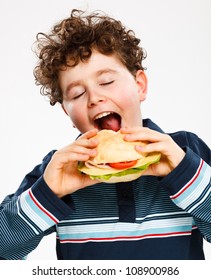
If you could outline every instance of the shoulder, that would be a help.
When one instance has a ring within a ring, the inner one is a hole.
[[[211,164],[211,151],[207,144],[197,135],[195,133],[188,131],[183,130],[171,133],[167,133],[180,147],[184,149],[188,147],[189,148],[196,154],[206,161],[210,166]],[[161,128],[150,119],[144,119],[143,121],[143,125],[150,128],[162,133],[165,133]]]
[[[182,143],[181,144],[185,143],[183,144],[189,144],[194,141],[198,142],[199,139],[197,135],[194,133],[187,131],[182,130],[182,131],[173,132],[171,133],[167,133],[170,137],[174,139],[174,141],[178,143],[178,144]]]
[[[183,148],[188,147],[195,153],[205,160],[206,162],[210,164],[211,162],[211,151],[207,144],[197,135],[195,133],[187,131],[177,131],[179,132],[169,133],[168,134],[179,146]]]
[[[57,150],[50,150],[52,151],[48,152],[49,153],[45,155],[43,159],[43,163],[48,162],[49,162],[53,155]]]

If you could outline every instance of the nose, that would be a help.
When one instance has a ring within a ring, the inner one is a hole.
[[[88,103],[88,107],[92,107],[100,103],[102,103],[106,101],[106,97],[103,95],[99,93],[92,91],[93,92],[89,92],[88,97],[89,95]]]

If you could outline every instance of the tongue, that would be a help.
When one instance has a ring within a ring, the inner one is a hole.
[[[107,129],[115,131],[118,131],[120,128],[120,119],[116,116],[114,114],[110,114],[112,115],[109,115],[101,119],[101,124],[100,122],[101,128],[102,129]]]

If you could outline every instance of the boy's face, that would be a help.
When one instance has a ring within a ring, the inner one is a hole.
[[[141,126],[142,124],[140,106],[140,102],[145,99],[147,90],[147,80],[143,71],[137,71],[136,77],[134,77],[116,56],[107,56],[95,51],[87,62],[81,62],[77,65],[60,72],[59,77],[60,84],[63,94],[63,102],[62,106],[71,119],[75,127],[82,133],[83,133],[94,128],[103,129],[111,129],[116,131],[123,127],[128,127]]]

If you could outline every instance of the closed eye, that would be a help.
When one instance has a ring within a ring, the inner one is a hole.
[[[85,92],[86,91],[82,92],[81,93],[74,96],[73,99],[75,100],[82,96]]]
[[[114,81],[113,79],[112,81],[104,83],[102,83],[99,85],[105,86],[113,83]]]

